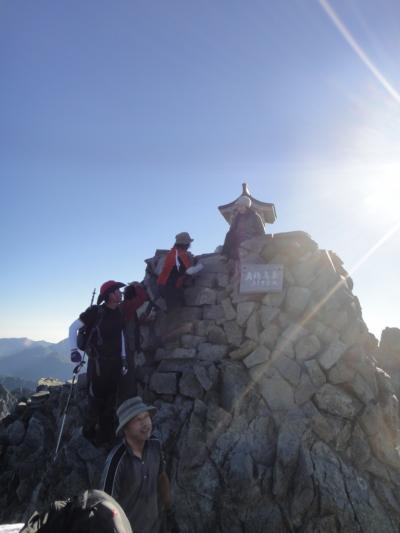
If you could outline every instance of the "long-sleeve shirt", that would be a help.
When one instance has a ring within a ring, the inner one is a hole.
[[[137,457],[125,443],[121,444],[113,449],[107,457],[106,464],[102,474],[100,488],[115,498],[124,510],[135,533],[159,533],[162,526],[162,517],[159,492],[159,477],[165,470],[165,465],[159,440],[152,438],[145,442],[142,458]]]

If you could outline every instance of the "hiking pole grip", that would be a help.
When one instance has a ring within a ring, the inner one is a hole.
[[[75,367],[73,371],[73,375],[76,376],[84,365],[86,364],[86,362],[83,358],[82,361],[77,365]]]

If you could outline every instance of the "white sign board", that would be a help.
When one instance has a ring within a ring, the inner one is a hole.
[[[241,267],[240,293],[256,293],[281,292],[283,288],[283,281],[284,267],[280,264],[243,264]]]

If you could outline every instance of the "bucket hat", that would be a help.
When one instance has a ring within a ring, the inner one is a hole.
[[[105,299],[107,295],[116,290],[125,286],[125,284],[114,280],[110,280],[103,283],[100,288],[100,292],[98,297],[97,302],[98,305],[102,303]]]
[[[136,396],[124,401],[118,408],[116,412],[118,419],[118,427],[116,431],[116,436],[121,436],[123,427],[131,420],[139,414],[148,411],[150,415],[154,415],[157,410],[156,407],[147,405],[143,402],[142,397]]]
[[[193,240],[190,236],[188,232],[180,232],[182,233],[178,233],[175,238],[175,244],[187,245],[191,243]]]

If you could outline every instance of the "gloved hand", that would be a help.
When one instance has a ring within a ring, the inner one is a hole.
[[[71,358],[71,362],[76,363],[80,363],[82,359],[82,357],[80,353],[77,349],[72,349],[71,352],[70,356]]]
[[[204,266],[202,263],[198,263],[197,265],[189,267],[186,270],[186,274],[191,275],[191,276],[196,274],[203,270]]]

